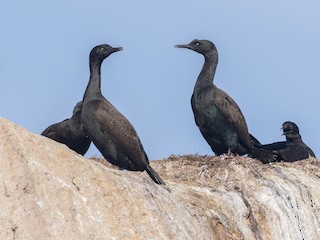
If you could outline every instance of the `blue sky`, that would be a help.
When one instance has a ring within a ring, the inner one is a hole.
[[[320,156],[319,132],[320,113],[318,109],[319,97],[320,63],[320,1],[275,0],[265,1],[246,0],[242,1],[171,1],[165,0],[156,2],[144,0],[132,1],[72,1],[57,0],[53,2],[12,0],[1,4],[0,12],[1,32],[0,77],[3,91],[0,96],[1,116],[22,126],[35,133],[40,133],[49,125],[70,117],[75,104],[82,99],[89,77],[88,55],[93,46],[104,43],[115,47],[122,46],[124,50],[110,56],[102,65],[102,91],[104,96],[127,117],[134,126],[150,159],[161,159],[174,154],[213,154],[195,124],[190,103],[193,86],[203,64],[203,57],[195,52],[174,48],[174,44],[185,44],[196,38],[212,40],[219,51],[219,62],[214,82],[220,88],[227,92],[239,105],[246,119],[250,132],[264,144],[284,140],[280,128],[283,122],[289,120],[298,124],[304,141],[313,149],[316,155]],[[101,155],[92,145],[86,156]]]

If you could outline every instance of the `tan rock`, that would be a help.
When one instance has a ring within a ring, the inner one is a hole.
[[[124,170],[120,171],[102,162],[84,158],[63,145],[39,135],[30,132],[0,117],[0,134],[2,141],[0,148],[0,239],[320,239],[320,180],[319,162],[315,159],[309,159],[291,164],[279,163],[271,165],[262,165],[258,161],[248,158],[227,156],[223,157],[173,156],[165,160],[153,161],[152,165],[166,182],[166,186],[155,185],[146,173],[132,172]]]
[[[180,157],[173,156],[167,160],[155,163],[154,168],[165,180],[170,179],[175,182],[175,187],[171,187],[172,193],[211,225],[212,231],[215,239],[320,239],[320,163],[317,159],[313,158],[293,163],[280,163],[263,165],[258,160],[240,157],[225,156],[225,159],[209,157],[184,156]],[[179,175],[169,169],[179,169]]]

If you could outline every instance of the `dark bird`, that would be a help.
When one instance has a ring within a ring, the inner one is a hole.
[[[195,84],[191,102],[192,107],[196,124],[199,128],[203,136],[213,151],[218,155],[220,155],[229,151],[236,154],[243,155],[251,151],[252,146],[251,143],[247,125],[244,117],[239,107],[233,99],[226,93],[213,84],[213,80],[218,62],[218,52],[215,46],[211,41],[205,40],[197,40],[197,39],[185,45],[177,45],[174,47],[182,48],[186,48],[197,52],[203,55],[205,59],[204,64]]]
[[[152,168],[149,164],[149,161],[138,136],[134,128],[131,124],[108,100],[104,98],[101,92],[101,65],[104,59],[113,53],[122,50],[122,47],[114,48],[105,44],[94,47],[91,52],[89,60],[90,64],[90,78],[83,99],[82,120],[90,138],[95,145],[102,154],[106,160],[120,168],[135,171],[142,171],[146,170],[153,181],[159,184],[164,184],[163,180],[160,177]]]
[[[86,153],[90,145],[91,141],[88,136],[85,132],[84,127],[81,121],[82,101],[77,103],[77,104],[74,108],[72,117],[70,119],[66,119],[58,123],[56,123],[46,128],[41,134],[42,135],[47,137],[58,142],[62,143],[66,145],[71,149],[82,155]]]
[[[286,141],[278,142],[262,145],[263,149],[269,150],[275,153],[275,157],[274,161],[279,161],[292,162],[308,158],[310,156],[315,157],[314,153],[302,140],[299,130],[298,126],[294,123],[289,121],[287,121],[282,124],[283,135],[286,137]]]

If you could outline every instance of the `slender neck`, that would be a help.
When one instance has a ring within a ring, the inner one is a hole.
[[[206,55],[204,55],[205,59],[202,69],[198,77],[196,84],[196,86],[209,85],[207,84],[212,85],[213,80],[218,62],[218,55],[215,51],[215,53],[211,53]]]
[[[93,61],[95,62],[90,62],[90,78],[84,95],[84,99],[86,98],[90,98],[98,96],[102,95],[101,94],[101,66],[102,62],[100,61]]]

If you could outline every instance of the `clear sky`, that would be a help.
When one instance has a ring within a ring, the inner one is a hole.
[[[264,144],[284,140],[280,128],[283,122],[289,120],[297,123],[304,141],[320,156],[319,129],[320,115],[319,106],[320,56],[320,2],[315,0],[223,1],[203,0],[149,1],[145,0],[127,1],[120,0],[114,1],[93,0],[89,1],[69,0],[42,1],[38,0],[22,1],[13,0],[1,2],[0,15],[1,28],[0,63],[0,80],[2,84],[0,98],[1,116],[22,126],[35,133],[41,133],[47,126],[70,117],[75,104],[82,99],[89,77],[88,55],[94,46],[105,43],[115,47],[121,46],[125,50],[113,54],[102,64],[102,91],[104,96],[121,112],[127,117],[134,126],[150,159],[161,159],[174,154],[213,154],[194,122],[190,101],[194,85],[203,63],[203,56],[189,50],[173,48],[174,44],[185,44],[194,39],[208,39],[215,43],[219,53],[219,62],[214,82],[220,88],[227,92],[239,105],[246,119],[250,132]],[[86,156],[101,155],[92,145]]]

